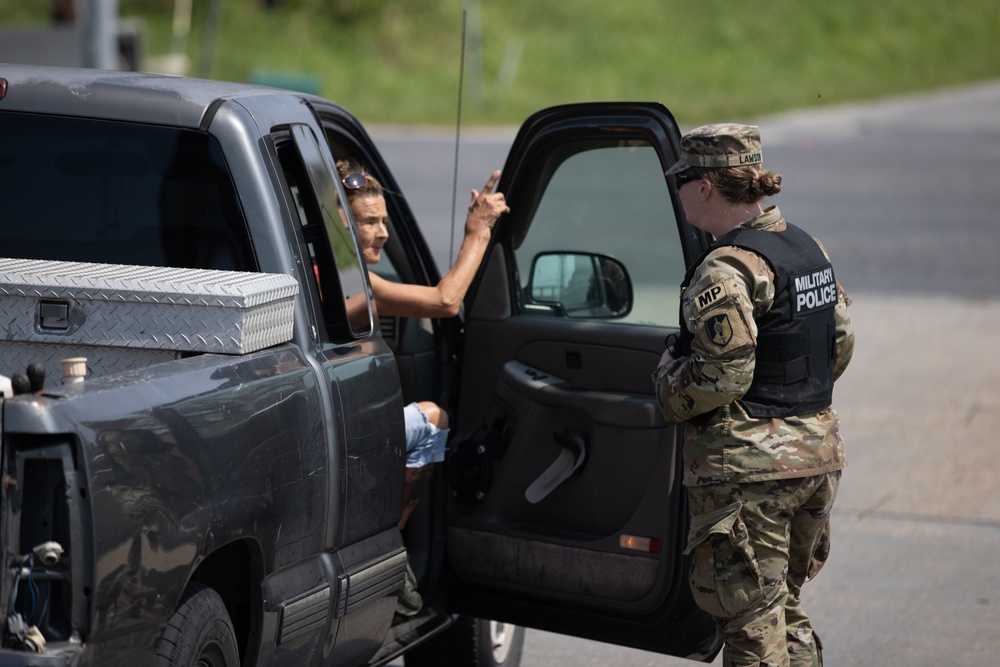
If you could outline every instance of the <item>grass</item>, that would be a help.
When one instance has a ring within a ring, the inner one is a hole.
[[[221,10],[209,61],[206,34],[213,0],[196,0],[192,32],[184,47],[194,74],[229,80],[248,80],[262,72],[306,76],[321,94],[344,104],[366,122],[451,125],[455,122],[463,31],[463,8],[466,13],[463,124],[515,124],[543,106],[576,101],[627,99],[658,100],[668,105],[682,124],[739,119],[783,110],[873,98],[1000,78],[1000,7],[995,0],[964,0],[961,4],[921,0],[761,0],[749,4],[728,0],[417,0],[283,0],[270,10],[262,0],[219,0]],[[173,0],[118,0],[120,15],[144,19],[147,55],[170,51]],[[0,0],[0,26],[37,21],[52,0]]]

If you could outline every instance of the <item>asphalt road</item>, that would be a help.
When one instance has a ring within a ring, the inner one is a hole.
[[[839,279],[854,300],[851,310],[858,338],[855,359],[836,389],[835,404],[841,414],[849,461],[834,514],[832,556],[822,574],[804,589],[803,600],[824,641],[827,666],[905,665],[912,667],[997,664],[1000,659],[1000,350],[1000,82],[901,99],[758,119],[705,119],[755,122],[761,126],[766,166],[784,174],[784,191],[774,199],[787,217],[819,237],[830,251]],[[449,258],[455,145],[455,132],[380,127],[372,132],[422,223],[441,267]],[[528,630],[523,667],[600,665],[682,667],[694,662]],[[491,169],[501,167],[515,129],[463,131],[459,165],[459,215],[466,206],[469,188],[480,187]]]

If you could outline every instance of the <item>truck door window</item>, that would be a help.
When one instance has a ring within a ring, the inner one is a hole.
[[[338,190],[330,177],[315,140],[308,128],[297,126],[292,128],[291,141],[284,139],[275,143],[294,211],[302,230],[302,236],[312,264],[312,274],[322,306],[323,318],[330,341],[340,343],[368,336],[372,331],[372,314],[364,271],[355,237],[341,208]]]
[[[536,165],[537,192],[532,211],[519,221],[513,242],[520,284],[520,304],[522,313],[561,317],[597,317],[634,325],[678,326],[678,293],[668,286],[680,284],[686,268],[671,197],[656,150],[644,139],[568,143],[565,151],[554,150],[543,164]],[[630,283],[631,308],[620,308],[614,299],[606,299],[589,309],[569,306],[587,304],[588,294],[614,295],[623,266]],[[595,290],[594,277],[603,278],[608,288]],[[553,304],[560,297],[568,303]],[[583,285],[573,285],[578,276]]]

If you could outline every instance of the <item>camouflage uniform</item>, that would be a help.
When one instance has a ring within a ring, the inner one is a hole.
[[[829,516],[846,460],[836,412],[831,408],[799,416],[779,418],[753,418],[738,401],[748,390],[754,377],[757,318],[771,308],[775,295],[775,275],[767,261],[755,252],[732,246],[714,248],[695,271],[682,294],[682,316],[693,335],[691,354],[660,365],[653,378],[662,412],[671,423],[684,422],[684,477],[692,516],[687,548],[693,555],[690,582],[696,603],[715,618],[725,644],[724,665],[822,665],[821,644],[799,604],[800,587],[823,567],[829,547]],[[854,336],[847,310],[849,300],[837,284],[834,379],[840,376],[852,357]],[[734,148],[712,142],[711,131],[732,137],[732,126],[705,126],[699,147],[682,141],[682,149],[707,152],[708,156],[684,153],[688,162],[720,160],[712,151],[728,151],[731,162]],[[783,231],[787,225],[775,207],[743,225],[770,231]],[[760,162],[759,141],[736,143],[735,152]]]

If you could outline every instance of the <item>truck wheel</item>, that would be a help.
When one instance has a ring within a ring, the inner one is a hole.
[[[449,629],[405,654],[404,659],[405,667],[437,667],[441,665],[452,667],[518,667],[521,659],[524,637],[524,629],[515,625],[480,619],[461,617]]]
[[[222,600],[216,591],[202,584],[192,582],[185,592],[177,609],[172,616],[157,647],[155,667],[239,667],[239,657],[233,625]]]

